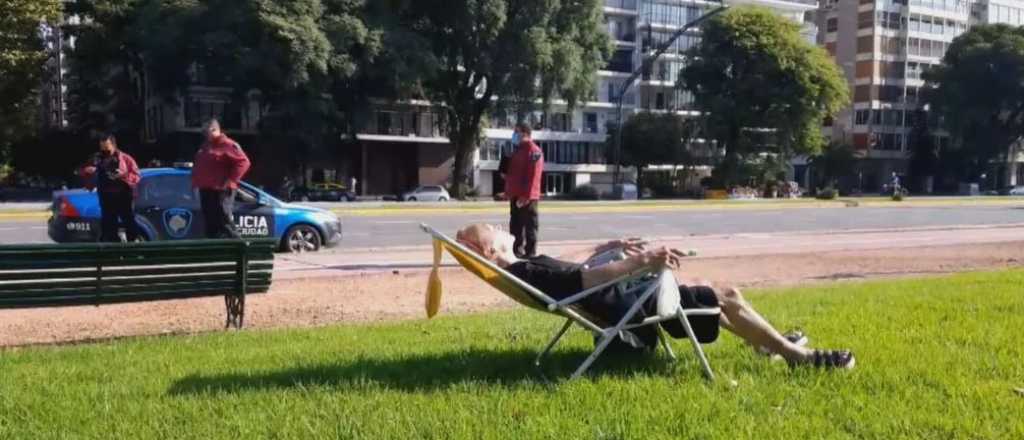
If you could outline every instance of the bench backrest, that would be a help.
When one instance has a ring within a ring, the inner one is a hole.
[[[144,243],[98,243],[59,245],[24,245],[0,246],[0,308],[11,308],[102,304],[223,295],[233,293],[262,293],[268,291],[272,280],[274,240],[194,240]]]

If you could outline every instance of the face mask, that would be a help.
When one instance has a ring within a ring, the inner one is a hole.
[[[512,137],[512,142],[514,146],[516,146],[520,143],[521,139],[519,132],[515,131],[514,130]]]

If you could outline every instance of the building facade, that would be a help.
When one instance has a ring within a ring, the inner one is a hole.
[[[613,152],[609,151],[608,126],[618,121],[618,96],[626,80],[675,32],[710,9],[718,6],[718,2],[699,0],[605,0],[603,9],[607,30],[615,45],[615,51],[607,66],[598,72],[596,99],[582,104],[570,112],[565,104],[556,101],[546,116],[539,112],[527,116],[527,121],[534,126],[534,139],[545,153],[545,171],[542,181],[542,190],[548,197],[568,192],[581,185],[590,185],[600,192],[611,192],[615,171]],[[390,194],[417,185],[442,185],[449,182],[452,152],[444,133],[437,129],[427,130],[423,124],[440,118],[423,116],[434,113],[426,103],[417,105],[376,110],[372,122],[359,133],[362,181],[368,182],[361,191],[365,194]],[[678,76],[686,61],[685,51],[699,42],[699,30],[691,29],[676,41],[629,89],[622,98],[624,116],[642,111],[674,112],[683,116],[696,116],[691,94],[675,88]],[[480,195],[486,196],[502,192],[504,183],[497,169],[501,157],[511,152],[512,127],[516,121],[512,115],[491,115],[474,162],[472,184]],[[803,25],[804,34],[812,43],[818,34],[813,14],[817,0],[734,0],[727,3],[733,6],[747,4],[767,7]],[[379,175],[381,164],[400,163],[384,176]],[[633,170],[622,169],[625,181],[636,179]]]
[[[854,102],[826,125],[825,131],[834,143],[844,143],[852,146],[861,158],[857,186],[866,192],[876,190],[889,180],[892,173],[906,174],[915,116],[921,107],[919,96],[924,83],[922,73],[931,67],[939,64],[953,39],[967,31],[972,25],[982,23],[1005,23],[1020,25],[1024,19],[1024,0],[822,0],[816,19],[821,30],[818,40],[841,67],[851,87]],[[939,130],[935,134],[935,143],[941,148],[949,144],[949,137]]]

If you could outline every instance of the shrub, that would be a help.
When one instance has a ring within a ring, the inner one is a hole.
[[[835,189],[831,187],[826,187],[828,188],[818,190],[816,196],[817,199],[826,200],[832,200],[837,199],[838,193]]]
[[[573,189],[570,194],[570,198],[573,200],[600,200],[601,196],[599,191],[594,187],[590,185],[580,185]]]

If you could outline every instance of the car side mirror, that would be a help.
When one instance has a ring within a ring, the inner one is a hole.
[[[257,204],[261,206],[266,206],[270,204],[268,197],[262,194],[260,194],[257,198]]]

